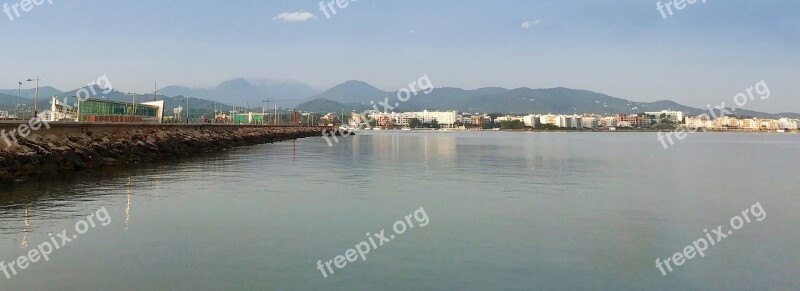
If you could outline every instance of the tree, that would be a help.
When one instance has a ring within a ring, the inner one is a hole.
[[[409,120],[409,127],[412,128],[418,128],[422,124],[420,120],[416,118],[413,118]]]
[[[562,128],[552,124],[542,124],[536,127],[539,129],[552,130],[560,130],[564,128]]]
[[[500,128],[503,129],[520,129],[525,128],[525,126],[524,122],[517,120],[512,120],[508,121],[504,121],[500,123]]]
[[[441,127],[437,120],[435,119],[434,118],[430,124],[430,127],[436,129],[442,128]]]

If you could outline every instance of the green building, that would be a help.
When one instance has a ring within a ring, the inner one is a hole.
[[[264,114],[258,113],[249,112],[243,114],[235,113],[231,115],[231,119],[234,124],[262,124],[264,120]]]
[[[78,122],[102,122],[111,119],[125,117],[121,120],[130,120],[130,117],[134,117],[138,122],[151,123],[162,123],[164,101],[147,102],[139,104],[93,99],[88,99],[80,102],[78,112]]]

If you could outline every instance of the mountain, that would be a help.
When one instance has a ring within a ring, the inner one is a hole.
[[[31,102],[32,100],[25,98],[20,98],[19,99],[17,95],[12,95],[1,93],[0,94],[0,110],[6,110],[15,109],[17,104],[18,100],[20,104],[25,104]]]
[[[389,97],[391,106],[396,107],[395,111],[409,111],[427,109],[444,109],[451,108],[452,104],[461,102],[466,98],[472,98],[486,95],[499,94],[509,90],[502,88],[485,88],[474,90],[466,90],[458,88],[438,88],[425,95],[418,87],[417,89],[418,95],[413,95],[405,102],[397,102],[397,92],[385,92],[367,83],[360,81],[348,81],[312,97],[311,101],[298,105],[298,109],[306,111],[316,111],[314,109],[323,109],[322,105],[328,104],[330,109],[341,107],[352,109],[361,108],[372,109],[374,104],[382,108],[379,103],[384,102],[386,97]],[[398,107],[394,103],[400,103]]]
[[[319,99],[315,99],[311,101],[303,103],[298,106],[298,110],[310,112],[325,112],[323,113],[332,112],[348,112],[355,111],[360,113],[373,108],[362,104],[354,103],[349,103],[345,104],[327,99],[321,98]]]
[[[325,99],[342,103],[358,103],[360,104],[369,105],[371,101],[377,102],[383,99],[384,96],[388,96],[389,93],[381,90],[365,82],[359,81],[347,81],[347,82],[337,85],[322,93],[313,96],[308,100],[321,99]]]
[[[170,86],[158,90],[159,94],[167,96],[188,96],[242,106],[259,107],[263,105],[261,101],[268,98],[275,100],[290,100],[288,101],[280,101],[279,106],[289,107],[294,106],[302,100],[308,98],[318,92],[306,85],[297,83],[279,82],[263,79],[258,79],[248,80],[241,78],[231,79],[209,89],[202,89],[177,86]]]
[[[55,88],[47,86],[39,87],[39,98],[46,98],[63,93],[63,92]],[[36,95],[36,88],[26,88],[21,90],[21,96],[25,98],[34,98]],[[10,95],[15,97],[20,94],[19,89],[0,89],[0,94]],[[27,83],[22,84],[27,87],[31,85]]]
[[[355,110],[359,112],[373,108],[371,102],[382,103],[388,96],[390,105],[396,108],[388,110],[398,112],[425,110],[455,110],[465,112],[530,114],[571,114],[594,113],[607,115],[622,114],[633,114],[649,111],[674,110],[696,115],[707,113],[707,110],[683,105],[672,101],[665,100],[653,102],[636,102],[590,91],[565,88],[533,89],[529,88],[506,89],[493,87],[470,90],[456,88],[436,88],[428,94],[420,93],[409,98],[407,102],[399,102],[396,93],[384,92],[362,81],[348,81],[312,97],[313,100],[298,105],[298,110],[323,113]],[[735,112],[740,116],[767,118],[778,118],[783,117],[800,118],[800,114],[792,113],[771,114],[740,109]],[[378,105],[379,110],[384,111],[383,105]],[[400,106],[393,106],[396,102]]]

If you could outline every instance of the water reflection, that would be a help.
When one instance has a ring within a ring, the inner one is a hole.
[[[24,225],[23,232],[23,237],[21,241],[21,248],[24,249],[28,247],[28,235],[30,227],[29,216],[29,212],[30,208],[26,207],[24,210],[24,217],[23,221]]]
[[[127,231],[129,227],[130,218],[131,202],[131,194],[132,190],[131,185],[131,177],[128,177],[128,181],[126,187],[126,201],[125,216],[126,214],[125,223],[125,230]]]

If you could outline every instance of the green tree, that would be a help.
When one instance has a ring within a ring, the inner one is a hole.
[[[441,127],[437,120],[435,119],[434,118],[430,124],[430,128],[438,129],[441,128]]]
[[[413,118],[409,120],[409,127],[412,128],[416,128],[420,127],[422,123],[421,122],[420,120],[416,118]]]
[[[504,121],[500,123],[500,128],[503,129],[520,129],[525,128],[525,126],[524,122],[517,120],[512,120],[508,121]]]

